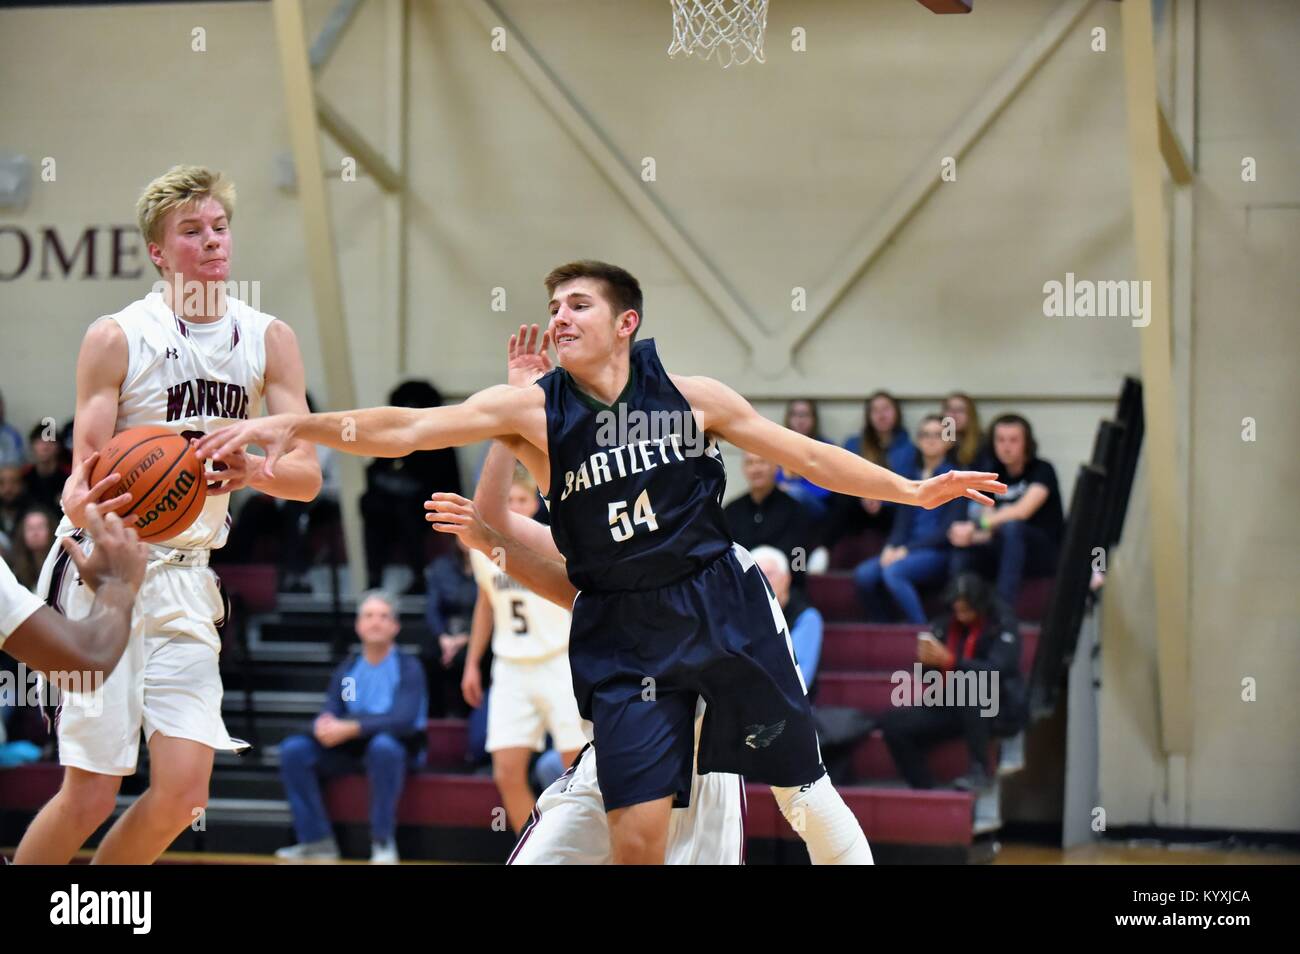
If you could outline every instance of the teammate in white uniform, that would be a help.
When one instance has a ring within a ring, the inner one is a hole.
[[[104,684],[102,705],[81,705],[76,697],[65,698],[58,720],[60,762],[66,767],[62,787],[28,828],[14,859],[21,863],[66,863],[113,811],[121,778],[135,772],[141,729],[150,748],[151,784],[105,835],[93,860],[105,863],[152,863],[206,805],[214,751],[247,747],[228,734],[221,715],[222,688],[218,668],[223,602],[216,576],[207,566],[210,551],[223,545],[229,528],[228,493],[245,485],[287,499],[312,500],[322,479],[311,445],[296,445],[273,479],[261,474],[261,458],[243,453],[228,460],[198,519],[181,534],[151,546],[147,571],[134,607],[131,638],[120,664]],[[102,448],[115,433],[139,425],[160,425],[191,438],[257,414],[265,397],[269,412],[306,412],[304,371],[294,334],[285,324],[225,294],[230,265],[234,188],[219,174],[196,166],[177,166],[148,185],[137,205],[139,224],[162,281],[158,290],[89,326],[78,358],[74,458],[79,461]],[[88,613],[91,601],[67,553],[56,546],[45,563],[38,588],[53,607],[74,620]],[[89,549],[83,498],[65,489],[63,519],[56,533]]]
[[[531,753],[542,751],[548,732],[567,769],[590,736],[590,728],[581,718],[574,695],[567,655],[570,613],[512,579],[489,555],[470,549],[471,566],[480,590],[473,617],[462,686],[466,701],[476,709],[483,701],[480,661],[490,640],[493,653],[491,694],[488,709],[486,749],[492,756],[494,777],[512,829],[522,832],[534,801],[527,775]],[[531,519],[537,505],[536,486],[526,471],[516,467],[509,489],[509,508],[524,519]]]
[[[571,605],[576,593],[562,567],[537,552],[510,531],[549,535],[549,529],[505,506],[503,478],[514,464],[509,450],[498,442],[490,449],[473,502],[454,494],[438,493],[425,505],[429,522],[439,531],[457,534],[471,548],[472,558],[492,554],[491,567],[503,563],[540,598],[561,606]],[[612,864],[612,853],[608,820],[597,776],[597,752],[588,744],[580,753],[576,762],[538,798],[507,863],[515,865],[573,864]],[[665,857],[666,864],[734,865],[744,863],[746,802],[743,778],[727,773],[694,774],[689,805],[671,810]],[[702,699],[697,706],[695,728],[697,749],[705,705]],[[503,530],[496,530],[485,523],[479,508],[495,515]],[[488,716],[498,700],[494,685]]]

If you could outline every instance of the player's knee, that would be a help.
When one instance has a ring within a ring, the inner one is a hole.
[[[208,788],[206,783],[193,783],[153,788],[153,810],[170,825],[180,827],[189,824],[206,809],[208,801]]]
[[[623,826],[611,840],[612,856],[615,864],[663,864],[665,860],[665,843],[642,826]]]
[[[120,784],[120,778],[104,776],[92,782],[81,782],[71,790],[65,785],[61,792],[62,813],[76,829],[92,831],[110,817],[116,807],[116,797]]]
[[[516,787],[527,784],[527,761],[512,757],[493,757],[493,778],[498,787]]]

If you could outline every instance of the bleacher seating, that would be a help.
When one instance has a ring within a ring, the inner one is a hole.
[[[251,662],[247,697],[237,671],[229,674],[224,708],[233,733],[244,728],[256,708],[260,749],[243,757],[219,755],[214,773],[207,831],[183,836],[177,847],[266,852],[291,840],[288,811],[278,779],[278,744],[288,733],[306,730],[317,711],[334,662],[328,606],[299,597],[268,597],[268,569],[250,568],[232,574],[225,567],[226,588],[237,593],[245,616],[237,621]],[[493,826],[500,800],[490,775],[466,764],[466,722],[450,718],[430,721],[427,765],[409,779],[399,810],[399,841],[404,857],[438,857],[450,860],[503,860],[514,839]],[[879,860],[970,860],[977,844],[976,800],[970,793],[948,790],[914,791],[902,783],[878,729],[856,743],[848,761],[855,781],[839,788],[865,829]],[[809,595],[828,620],[818,678],[813,688],[815,705],[852,706],[876,715],[888,708],[893,671],[910,671],[915,658],[915,626],[865,624],[847,572],[808,577]],[[61,768],[47,763],[0,771],[0,844],[12,844],[33,813],[58,789]],[[763,785],[748,786],[750,858],[799,858],[802,848]],[[335,779],[326,785],[326,803],[347,844],[365,844],[347,832],[364,830],[367,817],[367,782],[361,775]],[[935,746],[928,759],[941,785],[968,771],[968,753],[959,739]],[[403,600],[401,645],[406,652],[433,637],[424,630],[420,599]],[[1022,669],[1029,673],[1037,643],[1037,626],[1024,625]],[[140,792],[147,783],[147,759],[142,759],[142,773],[124,783],[125,794]],[[998,743],[991,745],[988,768],[998,765]],[[1030,582],[1021,603],[1033,599]]]

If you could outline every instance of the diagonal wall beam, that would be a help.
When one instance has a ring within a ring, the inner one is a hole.
[[[312,77],[305,36],[301,0],[273,0],[272,7],[284,83],[286,110],[298,184],[298,196],[303,218],[306,259],[322,353],[328,404],[335,409],[349,409],[357,406],[335,245],[332,233],[325,183],[321,175],[322,159]],[[338,458],[342,489],[340,502],[348,559],[354,570],[365,565],[358,503],[363,487],[360,458],[342,453]],[[359,574],[352,572],[352,584],[355,592]]]
[[[810,295],[808,311],[787,323],[781,335],[772,344],[773,352],[767,356],[768,366],[791,360],[796,350],[831,312],[940,184],[940,163],[945,156],[959,159],[968,152],[1036,73],[1082,17],[1094,0],[1065,0],[1034,37],[895,194],[888,206],[875,216],[867,232],[854,243],[822,289]]]
[[[372,175],[383,191],[391,195],[401,193],[404,188],[403,175],[392,167],[382,153],[370,145],[362,134],[353,126],[320,94],[316,93],[316,112],[321,126],[347,154],[355,158],[362,167]]]
[[[1162,106],[1157,105],[1160,151],[1174,182],[1181,186],[1190,184],[1194,178],[1186,153],[1178,136],[1171,126]]]
[[[554,115],[579,149],[583,150],[597,169],[629,206],[714,307],[741,341],[751,349],[767,336],[765,330],[755,321],[736,290],[717,269],[699,245],[687,234],[656,195],[646,189],[629,167],[607,134],[547,65],[542,57],[493,0],[465,0],[465,6],[486,31],[505,26],[513,53],[509,59],[534,94]]]

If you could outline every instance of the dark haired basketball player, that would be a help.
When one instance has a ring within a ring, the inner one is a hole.
[[[717,436],[840,493],[932,508],[958,496],[993,503],[983,492],[1004,492],[995,474],[955,471],[921,482],[902,478],[847,451],[807,438],[761,417],[738,393],[712,378],[672,376],[662,367],[652,339],[632,345],[642,320],[640,284],[624,269],[598,262],[577,262],[555,269],[546,279],[551,316],[546,338],[554,342],[561,366],[524,390],[504,384],[479,392],[459,405],[430,409],[380,408],[327,414],[275,416],[236,424],[200,441],[199,454],[219,461],[254,442],[265,448],[268,475],[284,450],[301,438],[361,456],[389,456],[498,438],[528,467],[548,495],[554,544],[579,595],[574,605],[569,658],[581,714],[593,722],[598,768],[616,863],[662,863],[673,800],[690,797],[694,710],[700,695],[708,702],[699,748],[699,772],[728,771],[772,786],[780,808],[806,842],[814,863],[869,863],[871,855],[861,828],[830,782],[820,759],[815,730],[778,604],[748,553],[731,541],[721,511],[725,474]]]

